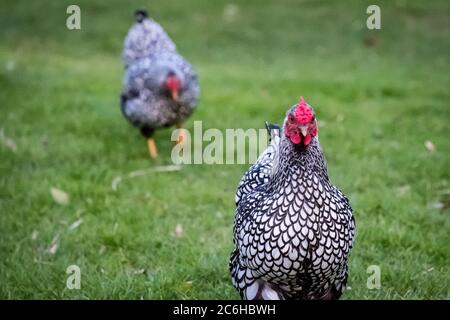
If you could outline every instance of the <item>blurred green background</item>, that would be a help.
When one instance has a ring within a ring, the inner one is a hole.
[[[121,53],[123,40],[133,21],[133,10],[145,6],[153,18],[161,24],[198,71],[202,91],[200,107],[185,125],[192,130],[194,120],[203,120],[203,128],[262,128],[265,120],[281,123],[286,110],[301,94],[315,109],[320,123],[319,133],[332,180],[350,197],[359,230],[350,261],[349,287],[343,299],[450,299],[450,273],[449,98],[450,51],[449,32],[450,5],[448,1],[376,1],[381,8],[382,30],[366,29],[366,7],[374,1],[197,1],[75,1],[81,7],[81,31],[66,29],[66,8],[74,1],[0,1],[0,298],[81,299],[123,298],[130,299],[238,299],[228,272],[228,260],[232,245],[235,188],[248,165],[185,165],[180,172],[151,174],[122,181],[117,191],[111,189],[112,180],[129,172],[170,163],[170,130],[159,131],[156,136],[161,158],[150,162],[143,137],[123,119],[118,104],[123,72]],[[66,289],[66,268],[73,263],[81,267],[81,290]],[[381,289],[369,290],[366,285],[369,265],[381,267]],[[65,192],[51,196],[52,187]]]

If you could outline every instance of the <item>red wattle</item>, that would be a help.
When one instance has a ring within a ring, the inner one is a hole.
[[[307,134],[304,138],[304,142],[303,140],[304,145],[307,145],[311,142],[312,138],[310,134]]]
[[[299,144],[301,141],[301,135],[298,133],[296,133],[290,136],[291,141],[295,144]]]

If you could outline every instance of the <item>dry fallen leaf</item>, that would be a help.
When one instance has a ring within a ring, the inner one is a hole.
[[[48,145],[48,137],[46,134],[41,138],[41,142],[44,147],[47,147]]]
[[[426,140],[424,143],[425,148],[430,152],[434,152],[435,151],[435,147],[433,143],[429,140]]]
[[[50,247],[48,251],[51,255],[53,255],[57,252],[58,248],[58,243],[56,242],[54,243],[50,246]]]
[[[239,8],[237,5],[233,4],[228,4],[224,7],[223,16],[223,20],[227,23],[231,23],[235,21],[239,14]]]
[[[81,218],[77,220],[71,224],[68,228],[69,230],[73,230],[77,228],[83,223],[83,219]]]
[[[181,169],[181,166],[177,165],[168,165],[166,166],[157,166],[149,169],[143,170],[139,170],[133,171],[129,173],[124,176],[118,176],[113,179],[111,186],[113,191],[117,191],[118,187],[119,184],[125,179],[129,179],[146,175],[155,173],[156,172],[170,172],[177,171]]]
[[[106,247],[103,245],[102,245],[99,250],[98,253],[100,255],[101,255],[106,251]]]
[[[145,269],[133,269],[132,272],[134,274],[143,274],[145,271]]]
[[[15,62],[13,61],[7,61],[5,64],[5,70],[8,71],[13,71],[15,68]]]
[[[336,118],[336,122],[343,122],[345,118],[345,115],[341,113],[337,115]]]
[[[384,135],[382,130],[378,128],[374,128],[372,132],[373,137],[377,139],[379,139],[383,138],[383,134]]]
[[[179,238],[181,237],[183,233],[183,229],[181,224],[177,224],[175,228],[175,237]]]
[[[180,282],[179,289],[180,290],[184,292],[190,291],[191,290],[193,285],[193,281],[185,281],[181,283]]]
[[[409,192],[411,188],[410,185],[404,185],[402,186],[397,188],[397,192],[399,195],[403,195]]]
[[[363,42],[364,46],[368,47],[372,47],[376,45],[378,40],[376,37],[369,35],[365,35],[363,39]]]
[[[39,234],[40,233],[36,230],[33,230],[31,237],[31,238],[33,241],[36,240]]]
[[[431,267],[426,270],[422,272],[422,274],[426,274],[432,272],[434,269],[434,267]]]
[[[431,203],[431,208],[436,209],[441,209],[445,206],[444,205],[442,202],[438,201]]]
[[[61,205],[67,205],[69,202],[69,195],[65,192],[59,189],[55,188],[51,188],[51,194],[55,202]]]
[[[4,131],[2,128],[0,131],[0,143],[11,150],[11,151],[16,152],[17,150],[17,146],[14,141],[10,138],[5,136]]]
[[[50,246],[48,250],[49,254],[53,255],[57,252],[59,245],[59,232],[53,239],[51,242]]]

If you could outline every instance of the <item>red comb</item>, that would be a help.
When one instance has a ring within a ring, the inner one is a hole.
[[[313,113],[311,109],[306,102],[303,97],[300,97],[300,100],[295,111],[295,114],[297,122],[301,124],[307,124],[312,121],[313,115]]]

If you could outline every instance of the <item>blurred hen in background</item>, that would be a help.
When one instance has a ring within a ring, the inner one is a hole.
[[[125,72],[121,97],[121,107],[123,114],[147,139],[148,148],[151,158],[157,158],[158,152],[153,136],[155,129],[174,125],[178,128],[181,128],[185,120],[191,115],[197,104],[199,93],[199,87],[197,76],[189,62],[177,52],[176,46],[160,25],[150,18],[145,10],[136,10],[135,16],[136,21],[127,34],[124,45],[123,56],[125,67]],[[181,143],[185,138],[181,132],[176,143]]]

